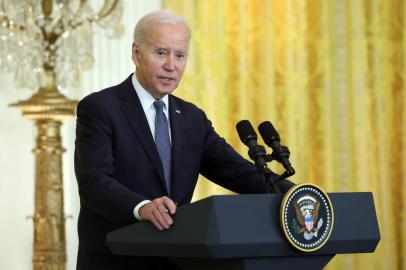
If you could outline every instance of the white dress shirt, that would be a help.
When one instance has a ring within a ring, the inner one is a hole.
[[[152,135],[155,141],[155,119],[156,113],[154,105],[153,105],[156,100],[151,94],[144,89],[138,81],[134,73],[132,77],[132,83],[140,101],[148,122]],[[168,95],[166,95],[161,99],[164,103],[163,111],[166,116],[168,123],[169,137],[171,141],[171,134],[169,114],[169,102]],[[139,210],[140,208],[151,201],[149,200],[145,200],[136,205],[133,211],[135,217],[140,221]]]

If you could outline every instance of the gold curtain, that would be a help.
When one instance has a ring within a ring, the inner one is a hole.
[[[174,11],[187,19],[192,29],[190,57],[183,81],[176,94],[195,103],[205,110],[218,132],[222,135],[241,153],[246,153],[247,149],[239,140],[234,126],[240,119],[248,119],[256,126],[263,121],[270,120],[281,134],[282,144],[289,146],[291,153],[291,160],[298,174],[291,178],[295,183],[308,182],[318,184],[327,191],[340,192],[373,191],[382,239],[374,253],[359,255],[339,255],[329,264],[328,269],[406,269],[406,229],[406,44],[405,40],[406,24],[406,2],[402,0],[307,0],[163,0],[164,8]],[[196,191],[195,199],[226,192],[205,181],[200,181]],[[280,171],[280,167],[273,165],[273,170]]]

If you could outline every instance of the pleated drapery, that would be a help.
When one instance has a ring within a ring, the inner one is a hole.
[[[238,151],[246,156],[247,148],[240,142],[234,125],[241,119],[248,119],[256,126],[263,121],[270,120],[282,136],[282,143],[291,149],[291,161],[298,173],[291,179],[297,183],[308,182],[317,184],[328,192],[346,192],[369,191],[373,192],[382,238],[374,254],[340,255],[333,259],[326,269],[406,269],[406,185],[406,42],[404,37],[406,30],[406,2],[399,0],[366,0],[362,1],[340,0],[331,1],[327,0],[222,0],[163,0],[164,7],[186,17],[192,29],[192,36],[189,60],[182,84],[175,94],[197,104],[206,111],[216,130],[228,140]],[[195,199],[226,192],[204,180],[198,184]],[[280,172],[281,166],[272,165],[273,169]]]

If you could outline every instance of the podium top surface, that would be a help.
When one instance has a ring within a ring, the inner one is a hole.
[[[114,254],[145,256],[212,258],[258,257],[281,256],[296,256],[303,253],[292,248],[282,234],[279,219],[279,210],[282,196],[278,194],[258,194],[254,195],[229,195],[213,196],[185,206],[179,207],[174,217],[174,223],[169,230],[159,231],[150,222],[140,222],[109,233],[107,237],[107,243]],[[380,234],[376,216],[372,193],[366,192],[359,192],[355,193],[329,193],[335,215],[335,224],[329,240],[320,250],[308,254],[368,253],[374,251],[380,239]]]

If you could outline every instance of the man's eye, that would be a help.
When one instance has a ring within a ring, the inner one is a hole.
[[[156,51],[157,55],[161,56],[165,55],[165,52],[163,51],[157,51],[157,53]]]
[[[184,58],[184,54],[176,54],[176,57],[180,59]]]

